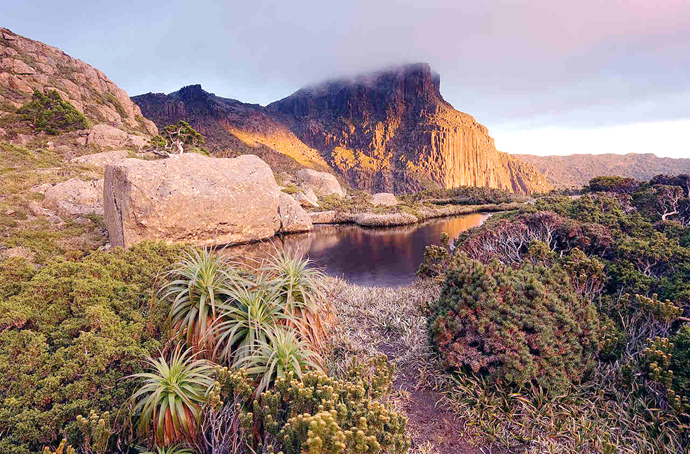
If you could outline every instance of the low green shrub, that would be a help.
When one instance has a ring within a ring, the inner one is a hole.
[[[367,363],[353,362],[345,379],[336,379],[319,372],[310,372],[298,379],[291,373],[276,380],[274,388],[261,394],[257,399],[251,398],[253,385],[249,382],[245,370],[231,371],[218,369],[217,383],[209,399],[218,402],[232,403],[242,409],[239,418],[242,422],[242,436],[248,452],[282,452],[286,454],[357,454],[385,452],[392,454],[406,453],[410,443],[405,431],[406,420],[402,415],[393,410],[388,400],[392,387],[391,380],[395,369],[387,363],[384,355]]]
[[[152,243],[143,243],[128,250],[117,248],[109,252],[96,251],[86,257],[73,261],[57,258],[37,271],[28,269],[12,287],[4,287],[4,296],[0,302],[0,454],[39,452],[46,445],[56,446],[65,433],[70,445],[77,446],[81,436],[77,415],[88,415],[93,410],[99,412],[119,409],[134,391],[135,383],[121,378],[141,371],[141,358],[160,349],[167,309],[156,304],[155,290],[158,274],[177,260],[181,253],[180,248]]]
[[[575,292],[565,271],[558,266],[546,267],[525,262],[518,267],[512,268],[495,261],[484,264],[459,255],[447,273],[440,298],[431,306],[432,312],[428,321],[431,341],[449,367],[472,373],[490,376],[494,381],[520,386],[536,383],[550,392],[563,392],[573,383],[579,382],[592,367],[594,357],[599,345],[597,312],[593,305]]]

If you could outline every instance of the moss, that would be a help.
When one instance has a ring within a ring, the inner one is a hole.
[[[299,192],[300,191],[297,187],[297,186],[293,184],[290,184],[288,185],[282,189],[282,192],[289,194],[295,194]]]

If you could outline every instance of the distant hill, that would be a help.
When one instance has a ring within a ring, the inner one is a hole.
[[[659,174],[671,174],[690,173],[690,159],[661,158],[651,153],[641,154],[630,153],[625,155],[613,154],[576,154],[564,156],[542,156],[519,154],[513,156],[538,168],[555,188],[566,188],[581,187],[594,177],[605,175],[614,175],[633,178],[644,181],[648,180]]]
[[[342,177],[354,188],[377,192],[381,191],[403,193],[430,187],[450,188],[464,185],[504,189],[518,193],[546,192],[552,187],[534,167],[496,149],[486,127],[480,124],[470,115],[457,111],[440,95],[440,77],[426,64],[412,64],[363,75],[350,79],[340,79],[301,89],[286,98],[263,107],[212,95],[196,84],[167,95],[150,93],[132,98],[141,108],[144,115],[161,127],[184,119],[208,138],[209,149],[256,153],[267,161],[283,154],[302,166],[314,167],[322,166]]]

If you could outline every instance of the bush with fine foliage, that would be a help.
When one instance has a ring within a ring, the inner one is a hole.
[[[598,319],[595,307],[575,292],[565,271],[558,266],[548,268],[526,262],[515,269],[494,261],[486,265],[458,254],[451,270],[447,271],[442,293],[433,305],[429,323],[430,340],[449,366],[478,374],[488,374],[495,381],[521,386],[534,382],[550,392],[559,392],[568,388],[571,383],[579,382],[591,367],[598,347]]]
[[[97,251],[75,262],[57,258],[39,270],[30,271],[26,263],[12,262],[24,270],[8,266],[0,266],[0,282],[6,283],[13,278],[12,286],[3,285],[0,302],[0,435],[0,454],[26,454],[39,451],[46,445],[54,445],[66,435],[70,444],[77,445],[80,431],[76,416],[90,414],[91,410],[102,412],[118,409],[131,396],[135,383],[121,378],[141,371],[141,358],[158,350],[167,310],[154,306],[157,275],[179,258],[180,248],[145,242],[126,251],[118,248],[108,252]]]
[[[64,100],[57,91],[52,90],[46,95],[36,90],[33,94],[32,100],[20,108],[17,112],[24,120],[29,121],[36,132],[44,132],[51,135],[56,135],[71,131],[84,129],[88,129],[88,121],[72,104]]]

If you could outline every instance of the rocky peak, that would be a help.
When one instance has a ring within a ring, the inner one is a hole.
[[[375,192],[404,192],[421,189],[430,183],[450,188],[462,185],[492,187],[527,193],[549,190],[550,186],[535,168],[497,151],[487,129],[469,115],[455,110],[440,94],[440,78],[425,62],[388,69],[348,79],[335,80],[300,90],[284,99],[268,105],[267,109],[282,119],[305,144],[319,150],[329,164],[345,176],[354,187]]]
[[[317,115],[343,118],[349,121],[360,122],[382,120],[391,115],[396,115],[399,109],[390,110],[390,106],[397,108],[404,107],[411,108],[418,112],[424,108],[445,102],[440,93],[440,76],[432,70],[426,62],[390,68],[384,70],[347,79],[339,79],[301,89],[284,99],[270,104],[268,109],[298,118],[303,118]]]
[[[131,101],[126,92],[106,77],[104,73],[52,46],[20,36],[5,28],[0,28],[0,116],[4,116],[29,100],[35,89],[45,93],[51,90],[57,91],[63,99],[68,101],[94,124],[104,123],[131,133],[156,134],[158,129],[152,122],[144,118],[139,108]]]

